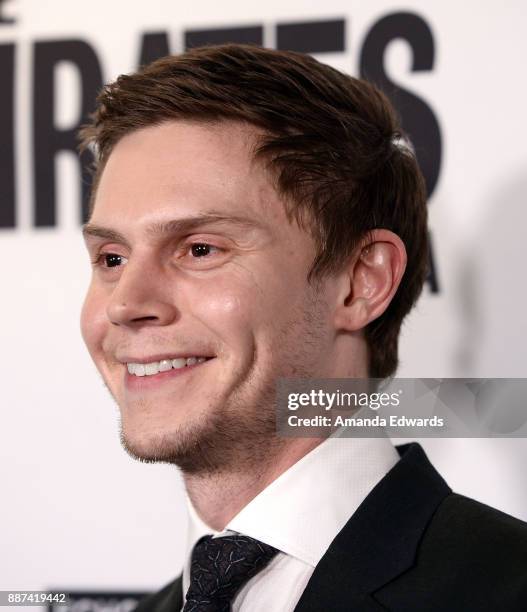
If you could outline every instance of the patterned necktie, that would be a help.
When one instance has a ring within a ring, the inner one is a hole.
[[[183,612],[229,612],[231,608],[231,603],[238,590],[267,564],[278,551],[274,548],[249,537],[241,535],[236,535],[213,538],[209,535],[201,538],[194,547],[192,555],[190,583]]]

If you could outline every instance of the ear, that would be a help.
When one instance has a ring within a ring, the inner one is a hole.
[[[335,313],[335,324],[338,329],[350,331],[357,331],[363,329],[369,323],[380,316],[385,311],[398,288],[406,267],[407,258],[405,246],[400,238],[391,231],[383,229],[376,229],[369,233],[367,241],[363,242],[342,273],[342,283],[339,295],[339,299]]]

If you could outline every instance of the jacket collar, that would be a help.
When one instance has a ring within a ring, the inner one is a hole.
[[[379,612],[385,609],[369,595],[405,571],[413,564],[421,538],[435,510],[451,490],[429,461],[420,445],[412,443],[396,447],[401,458],[398,462],[374,488],[336,537],[318,564],[294,612],[319,612],[326,609],[335,612],[348,612],[354,608],[364,612]],[[164,590],[156,607],[157,612],[171,612],[181,609],[183,604],[182,581],[181,575]]]
[[[414,561],[419,543],[428,523],[438,506],[451,490],[429,461],[420,445],[415,442],[397,447],[401,459],[375,487],[333,541],[317,566],[294,612],[313,612],[325,609],[335,612],[347,612],[355,607],[363,612],[375,612],[383,609],[369,594],[373,592],[408,569]]]
[[[182,575],[181,575],[166,586],[159,592],[148,597],[136,608],[136,612],[177,612],[181,610],[183,606]]]

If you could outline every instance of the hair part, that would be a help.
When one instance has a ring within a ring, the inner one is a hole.
[[[402,322],[421,292],[428,268],[426,191],[423,178],[408,140],[402,131],[395,110],[384,94],[370,83],[344,74],[304,54],[266,49],[254,46],[229,44],[195,49],[180,55],[162,58],[132,74],[120,76],[101,90],[91,122],[80,130],[81,150],[91,148],[94,154],[94,174],[90,209],[93,204],[100,176],[114,147],[125,135],[143,128],[181,119],[214,122],[229,120],[245,122],[261,128],[263,134],[254,155],[267,163],[276,178],[276,188],[283,197],[289,219],[294,218],[312,233],[318,250],[309,277],[311,281],[342,268],[356,249],[363,245],[372,229],[390,229],[402,239],[407,251],[408,263],[399,288],[385,312],[364,329],[369,349],[369,375],[381,378],[393,375],[398,365],[398,338]]]

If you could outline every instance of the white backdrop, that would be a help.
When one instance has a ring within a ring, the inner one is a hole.
[[[339,68],[358,75],[359,56],[366,32],[384,15],[402,10],[418,13],[432,28],[436,53],[433,71],[410,72],[410,50],[404,41],[394,41],[387,50],[384,64],[392,79],[421,98],[433,109],[441,127],[443,155],[439,180],[429,205],[440,291],[432,296],[428,288],[404,328],[399,376],[418,377],[526,377],[527,302],[524,229],[527,225],[527,151],[525,58],[527,54],[526,9],[521,0],[444,3],[430,0],[408,1],[403,6],[389,0],[269,1],[261,5],[234,1],[177,3],[170,0],[72,2],[68,0],[12,0],[1,4],[2,14],[15,18],[14,24],[0,24],[0,44],[15,44],[16,227],[0,229],[1,293],[0,540],[0,589],[39,589],[54,586],[75,589],[157,589],[181,569],[186,516],[180,479],[175,468],[134,463],[118,446],[117,413],[81,343],[78,315],[91,268],[80,237],[78,167],[71,152],[57,156],[58,216],[55,228],[33,228],[32,95],[35,41],[83,38],[97,51],[105,81],[136,68],[143,31],[167,31],[173,52],[181,51],[185,29],[263,24],[265,44],[273,45],[276,21],[344,19],[346,23],[346,51],[318,56]],[[527,440],[424,440],[425,449],[453,488],[527,520]],[[78,75],[73,65],[57,66],[55,124],[64,127],[76,122],[79,102]]]

